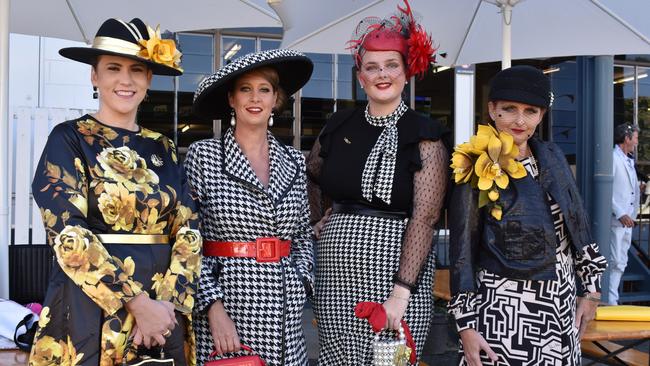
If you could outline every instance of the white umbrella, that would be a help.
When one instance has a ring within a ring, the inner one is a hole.
[[[281,25],[279,18],[264,4],[263,0],[188,0],[182,1],[158,0],[0,0],[0,246],[0,297],[8,298],[8,245],[10,225],[8,176],[9,172],[8,151],[8,68],[9,32],[67,39],[91,43],[98,28],[105,19],[112,17],[127,21],[135,17],[141,18],[144,22],[152,26],[161,25],[161,30],[169,30],[174,32],[223,28],[250,27],[277,27]]]
[[[426,30],[430,32],[442,51],[447,53],[447,58],[439,58],[438,62],[443,65],[460,65],[503,60],[503,67],[508,67],[511,59],[583,55],[650,54],[650,39],[630,23],[628,19],[638,19],[638,14],[650,14],[650,1],[644,0],[410,0],[411,5]],[[330,0],[326,2],[309,2],[302,0],[267,0],[284,24],[284,38],[281,46],[307,52],[334,53],[346,53],[345,45],[358,21],[367,16],[377,16],[382,17],[395,12],[400,0]]]
[[[221,28],[248,27],[281,27],[280,19],[262,2],[251,0],[187,0],[182,2],[169,0],[113,0],[109,1],[99,0],[10,0],[10,32],[59,38],[90,43],[100,25],[108,18],[117,18],[127,21],[135,17],[141,18],[145,23],[154,27],[160,23],[162,31],[169,30],[174,32]]]

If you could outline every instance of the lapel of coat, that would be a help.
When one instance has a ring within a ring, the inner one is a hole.
[[[299,164],[289,151],[287,147],[275,139],[273,135],[269,133],[269,148],[270,172],[268,192],[273,199],[275,206],[279,205],[292,187],[296,180],[299,174]]]
[[[550,150],[548,145],[543,143],[535,138],[529,140],[530,147],[538,163],[539,175],[538,180],[543,190],[551,195],[561,208],[562,212],[566,214],[568,212],[569,207],[567,207],[568,201],[564,199],[566,192],[563,192],[557,180],[557,175],[562,173],[553,173],[553,169],[562,169],[562,167],[557,165],[561,162],[557,162]]]
[[[222,159],[222,168],[225,174],[249,189],[260,192],[265,192],[264,187],[255,174],[249,162],[236,141],[232,129],[228,129],[222,138],[223,150]]]
[[[630,187],[634,188],[634,180],[632,175],[636,173],[632,171],[632,167],[628,164],[627,157],[620,147],[616,145],[616,147],[618,158],[620,162],[623,166],[626,172],[628,179]]]

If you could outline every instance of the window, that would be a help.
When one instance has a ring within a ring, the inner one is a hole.
[[[212,127],[212,121],[199,118],[192,114],[192,104],[194,92],[202,79],[213,72],[214,48],[214,39],[213,35],[182,33],[177,35],[178,47],[183,54],[181,64],[184,74],[176,78],[167,76],[153,76],[151,88],[148,93],[149,97],[141,104],[139,116],[139,123],[143,126],[161,133],[176,140],[181,151],[193,141],[213,136]],[[174,120],[175,116],[174,103],[174,78],[178,83],[178,92],[177,97],[178,105],[177,114],[178,128],[174,131]]]
[[[224,65],[238,57],[257,51],[256,43],[256,38],[252,37],[245,37],[223,36],[221,46],[221,65]]]

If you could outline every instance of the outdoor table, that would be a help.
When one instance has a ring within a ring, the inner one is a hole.
[[[621,353],[633,348],[647,341],[650,341],[650,322],[592,320],[588,326],[582,339],[582,342],[590,342],[605,352],[604,356],[597,359],[587,365],[591,365],[608,360],[616,359],[618,362],[623,362],[616,357]],[[625,340],[631,341],[630,344],[621,347],[615,350],[608,349],[602,343],[606,341],[620,341]]]

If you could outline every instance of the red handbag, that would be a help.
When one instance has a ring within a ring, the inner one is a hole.
[[[241,344],[241,349],[251,354],[249,355],[236,357],[225,359],[209,361],[204,364],[204,366],[266,366],[266,362],[249,347]],[[211,353],[210,358],[214,358],[217,354],[216,351]]]

